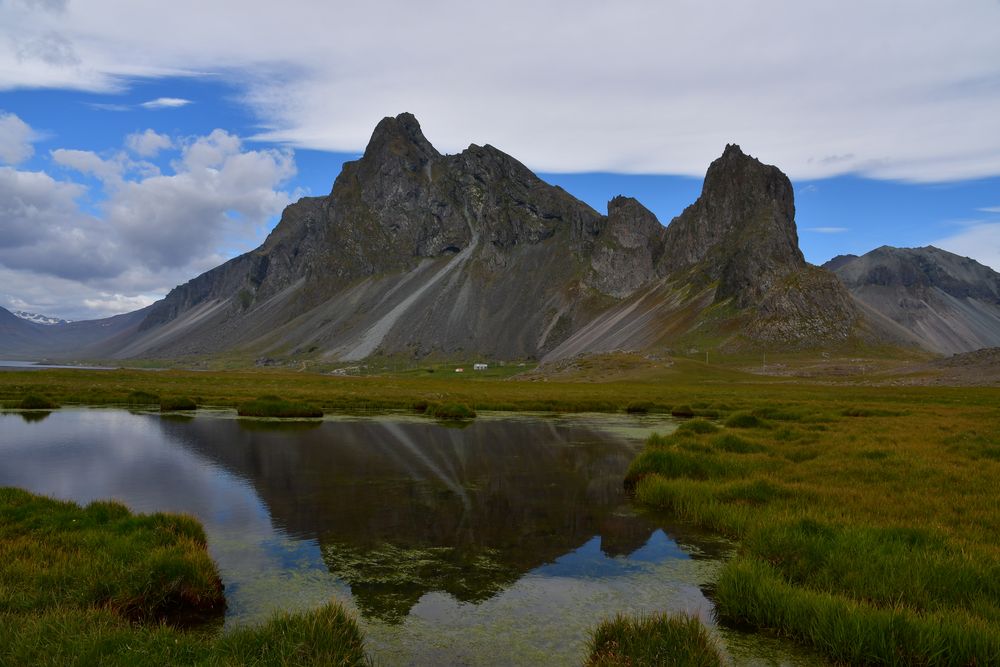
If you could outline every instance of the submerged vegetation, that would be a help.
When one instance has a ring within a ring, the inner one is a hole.
[[[87,664],[120,665],[205,664],[311,665],[315,664],[368,665],[358,624],[336,603],[310,613],[277,616],[258,628],[246,628],[220,635],[197,628],[220,617],[225,605],[221,581],[206,549],[204,531],[191,517],[163,514],[133,515],[118,502],[95,502],[85,507],[36,496],[17,489],[0,488],[0,664]]]

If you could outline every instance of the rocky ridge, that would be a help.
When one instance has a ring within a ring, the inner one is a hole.
[[[921,342],[850,294],[832,272],[806,264],[798,245],[792,184],[780,170],[747,155],[733,143],[708,167],[701,196],[665,227],[637,200],[620,195],[609,202],[607,216],[542,180],[514,158],[491,146],[472,145],[454,156],[438,153],[410,113],[380,121],[361,159],[346,164],[326,197],[306,197],[286,208],[277,226],[261,246],[179,286],[94,348],[114,357],[174,358],[226,354],[247,357],[304,357],[333,362],[385,355],[414,358],[474,355],[497,359],[550,359],[615,350],[662,349],[691,344],[718,347],[827,347],[874,340]]]

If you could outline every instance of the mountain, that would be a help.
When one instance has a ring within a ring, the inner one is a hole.
[[[104,319],[72,322],[64,321],[50,324],[33,321],[18,316],[4,308],[0,308],[0,358],[29,359],[49,358],[56,359],[84,359],[111,358],[137,330],[139,325],[147,316],[148,308]]]
[[[884,318],[897,325],[898,337],[911,340],[928,350],[946,354],[969,352],[980,348],[1000,346],[1000,274],[973,260],[930,246],[919,248],[897,248],[883,246],[860,257],[848,256],[835,258],[823,266],[836,273],[858,303],[873,318]]]
[[[13,315],[34,323],[45,325],[67,324],[71,321],[53,317],[22,311],[11,311]]]
[[[230,352],[246,355],[294,355],[352,362],[376,354],[412,356],[474,354],[498,359],[549,358],[622,347],[644,348],[698,339],[731,346],[785,344],[804,346],[846,342],[860,330],[860,314],[839,282],[829,273],[806,264],[797,246],[792,185],[777,168],[760,163],[732,145],[709,167],[702,196],[666,228],[636,200],[617,196],[604,216],[557,187],[545,183],[516,160],[493,147],[473,145],[456,155],[442,155],[429,143],[413,115],[405,114],[380,121],[361,159],[346,164],[328,196],[305,198],[288,207],[263,245],[174,289],[151,309],[135,333],[114,354],[120,357],[172,357]]]
[[[733,143],[708,167],[700,197],[665,226],[637,200],[620,195],[608,202],[607,216],[542,180],[515,159],[493,147],[473,145],[453,156],[437,152],[410,113],[379,122],[361,159],[346,163],[327,196],[304,198],[286,208],[278,224],[260,247],[182,284],[147,309],[108,320],[43,326],[18,320],[24,326],[0,325],[0,352],[51,356],[177,358],[225,354],[244,361],[263,356],[350,362],[381,355],[413,358],[469,356],[497,359],[552,359],[617,350],[825,348],[868,342],[919,345],[937,351],[963,350],[996,343],[995,275],[987,269],[962,268],[936,250],[924,252],[923,264],[896,259],[876,271],[873,256],[896,252],[885,248],[863,257],[841,256],[822,268],[807,264],[798,246],[793,187],[781,170],[749,156]]]

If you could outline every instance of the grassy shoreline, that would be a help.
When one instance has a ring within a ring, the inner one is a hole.
[[[311,665],[316,664],[369,665],[361,633],[354,619],[335,603],[310,613],[277,615],[262,626],[221,634],[214,632],[226,604],[220,578],[207,552],[204,531],[196,520],[188,516],[167,514],[134,515],[118,502],[94,502],[85,507],[39,496],[15,488],[0,488],[0,664],[126,665],[202,664],[207,665]]]
[[[1000,655],[1000,511],[994,485],[1000,470],[1000,413],[994,405],[899,403],[896,410],[816,404],[733,413],[724,428],[682,428],[668,437],[653,436],[630,468],[628,479],[639,503],[669,511],[738,540],[739,556],[725,565],[716,584],[715,599],[719,618],[729,624],[777,633],[808,645],[834,661],[847,664],[934,665],[991,665]]]
[[[607,382],[565,380],[535,381],[512,379],[480,379],[441,374],[344,377],[278,370],[204,372],[177,370],[155,371],[127,369],[109,370],[61,369],[0,371],[0,405],[12,409],[31,394],[64,405],[114,405],[159,404],[161,397],[188,396],[200,406],[236,407],[265,395],[277,395],[288,401],[308,404],[326,412],[343,412],[412,409],[416,403],[465,404],[475,411],[624,412],[639,407],[646,412],[686,412],[725,417],[735,410],[839,402],[837,409],[894,409],[914,403],[961,404],[986,404],[997,399],[997,389],[978,387],[884,387],[758,376],[723,367],[679,359],[671,369],[650,376],[644,373]]]

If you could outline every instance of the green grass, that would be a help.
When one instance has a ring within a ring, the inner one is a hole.
[[[890,406],[866,408],[838,405],[839,391],[832,390],[826,398],[775,409],[746,402],[727,419],[727,428],[717,434],[678,429],[672,436],[652,436],[628,472],[638,502],[667,510],[739,541],[739,557],[724,566],[714,591],[718,615],[726,622],[786,636],[813,647],[835,662],[848,664],[985,665],[1000,657],[1000,513],[994,489],[1000,462],[980,454],[1000,445],[1000,410],[986,403],[953,401],[931,391]]]
[[[160,399],[160,410],[164,412],[171,411],[188,411],[197,410],[197,402],[188,397],[166,397]]]
[[[762,428],[766,426],[766,422],[751,412],[739,412],[730,416],[725,422],[725,426],[729,428],[739,428],[743,429],[756,428]]]
[[[148,405],[160,403],[160,398],[158,394],[153,393],[141,390],[132,390],[126,397],[125,402],[131,405]]]
[[[638,667],[642,666],[689,667],[718,667],[724,664],[720,652],[703,625],[697,618],[680,615],[654,614],[635,618],[621,615],[603,622],[593,631],[589,646],[589,656],[585,664],[589,667]]]
[[[682,404],[673,407],[671,410],[671,415],[680,418],[690,418],[695,416],[694,409],[690,405]]]
[[[60,407],[57,403],[48,398],[34,394],[29,394],[22,399],[16,406],[20,409],[34,409],[49,410],[56,409]]]
[[[718,431],[719,427],[712,423],[702,418],[698,418],[682,423],[677,430],[683,433],[687,432],[699,434],[714,433]]]
[[[324,416],[322,410],[310,404],[286,400],[273,395],[260,396],[255,400],[239,404],[237,411],[240,416],[245,416],[279,418],[316,418]]]
[[[465,404],[455,403],[447,404],[430,404],[425,409],[425,413],[436,419],[446,421],[452,421],[473,419],[477,416],[475,410]]]
[[[125,665],[199,664],[212,665],[367,665],[362,637],[355,621],[336,603],[310,613],[277,616],[261,626],[219,635],[204,626],[220,619],[225,606],[221,581],[207,553],[203,528],[192,517],[164,514],[132,515],[122,504],[97,501],[84,507],[37,496],[16,489],[0,487],[0,664]]]
[[[162,515],[134,516],[121,504],[113,502],[95,502],[82,509],[74,504],[45,499],[13,488],[0,489],[0,591],[0,609],[10,612],[33,612],[70,606],[74,608],[100,607],[122,616],[140,621],[170,619],[173,615],[220,614],[225,606],[221,582],[205,549],[205,535],[199,524],[191,517]]]

